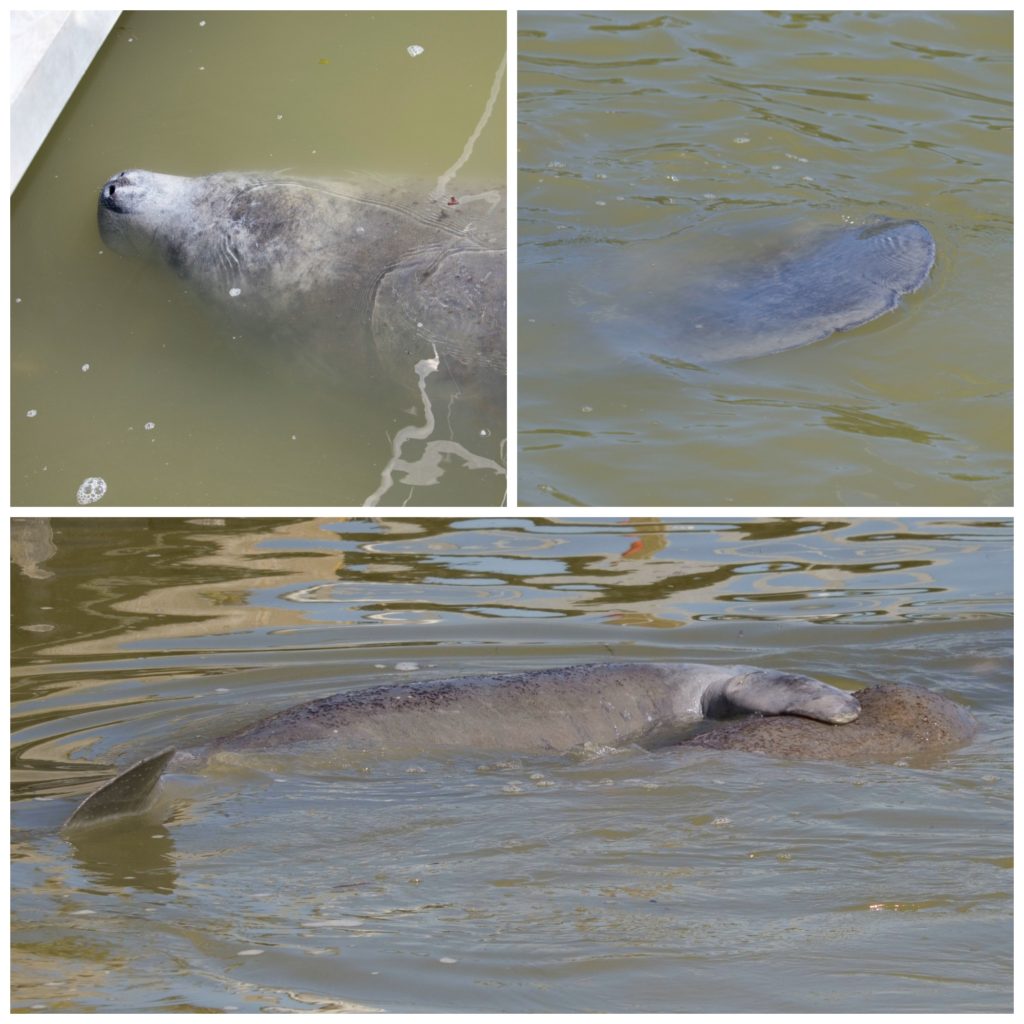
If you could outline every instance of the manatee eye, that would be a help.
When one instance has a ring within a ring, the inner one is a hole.
[[[114,195],[115,191],[115,186],[111,183],[108,187],[108,195],[112,197]]]

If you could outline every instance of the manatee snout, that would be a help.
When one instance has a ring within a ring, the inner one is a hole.
[[[103,225],[102,211],[118,214],[127,212],[125,200],[131,198],[132,184],[129,171],[121,171],[107,181],[101,190],[99,201],[101,213],[100,225]]]
[[[138,176],[140,172],[124,170],[111,178],[101,187],[98,204],[98,224],[101,237],[105,244],[122,255],[131,255],[137,250],[131,242],[132,232],[131,215],[138,209],[142,196]]]
[[[161,242],[168,220],[186,220],[191,196],[189,179],[129,168],[114,175],[101,187],[98,203],[98,223],[100,234],[105,244],[122,255],[167,255]]]

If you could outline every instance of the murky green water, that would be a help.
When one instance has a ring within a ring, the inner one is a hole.
[[[342,178],[349,174],[416,179],[431,188],[460,158],[482,118],[505,54],[505,12],[264,13],[134,12],[122,17],[15,194],[12,204],[12,488],[15,505],[73,505],[82,480],[97,475],[108,483],[105,505],[359,505],[378,489],[398,431],[425,422],[413,366],[403,383],[357,380],[339,349],[337,364],[236,339],[165,268],[145,266],[103,250],[96,228],[97,191],[112,174],[129,167],[191,176],[225,170],[281,171],[302,178]],[[408,486],[399,471],[380,505],[499,505],[503,495],[504,399],[468,406],[436,381],[429,383],[436,424],[430,440],[454,441],[497,467],[474,468],[456,454],[445,458],[435,484],[426,473]],[[450,187],[505,181],[505,89],[501,85],[493,110]],[[402,457],[414,463],[426,453],[426,439],[408,441]]]
[[[1011,13],[791,13],[725,12],[521,14],[519,21],[519,367],[520,501],[527,504],[630,505],[815,504],[1005,505],[1011,501]],[[665,352],[686,259],[717,263],[726,234],[774,220],[832,223],[878,215],[921,220],[935,237],[939,256],[929,284],[884,319],[797,350],[702,370]],[[594,293],[600,293],[604,312],[596,320]]]
[[[13,549],[13,1007],[23,1010],[74,1012],[320,1010],[360,1007],[428,1011],[1009,1011],[1011,1007],[1012,734],[1011,529],[1007,521],[839,519],[709,522],[500,520],[15,522]],[[119,763],[169,744],[194,744],[278,707],[373,681],[512,670],[598,660],[679,658],[797,668],[845,687],[896,680],[922,684],[970,705],[983,731],[963,750],[892,765],[797,764],[724,752],[620,751],[578,757],[428,758],[366,765],[281,750],[166,781],[163,803],[150,820],[68,838],[56,829],[78,799]]]

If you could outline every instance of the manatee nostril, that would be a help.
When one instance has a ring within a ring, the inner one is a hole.
[[[126,212],[121,194],[128,183],[123,174],[109,180],[100,190],[100,205],[110,212],[119,214]]]

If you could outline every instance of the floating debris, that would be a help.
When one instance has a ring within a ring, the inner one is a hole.
[[[106,493],[107,487],[106,481],[99,477],[89,477],[78,488],[76,496],[77,504],[82,505],[86,505],[95,503],[101,500]]]

